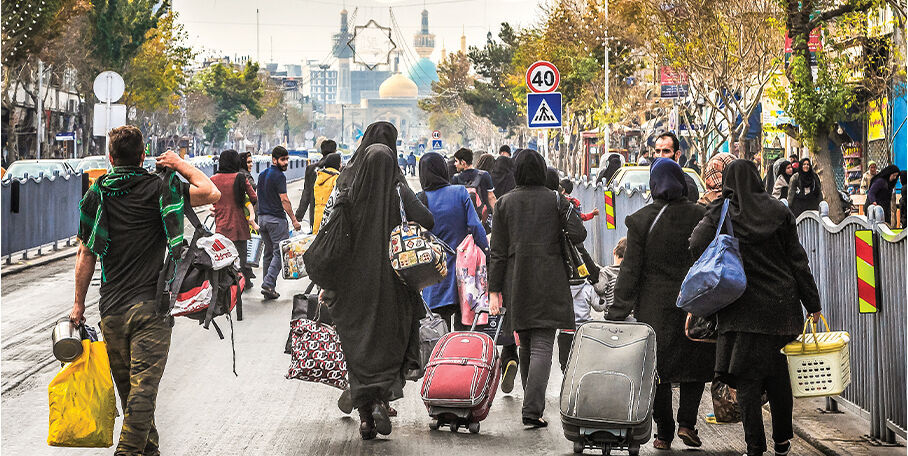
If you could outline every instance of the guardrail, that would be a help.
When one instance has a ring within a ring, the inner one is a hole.
[[[838,224],[832,223],[828,216],[828,205],[823,202],[819,211],[807,211],[798,218],[797,225],[799,238],[808,255],[812,272],[818,285],[824,313],[833,329],[848,331],[852,337],[850,347],[853,382],[840,396],[827,400],[827,408],[834,411],[840,403],[869,421],[871,437],[887,443],[894,443],[896,434],[905,437],[908,417],[906,389],[906,329],[908,325],[908,287],[906,280],[908,264],[908,230],[893,232],[882,221],[882,210],[878,209],[869,219],[864,216],[850,216]],[[648,192],[637,189],[618,188],[612,191],[610,212],[614,215],[614,229],[607,225],[605,189],[584,180],[576,181],[573,196],[581,201],[584,212],[599,208],[600,216],[585,224],[588,234],[585,245],[598,264],[611,264],[611,252],[618,240],[628,232],[623,218],[651,202]],[[857,264],[855,234],[858,230],[869,230],[873,238],[874,265],[873,269],[876,280],[877,313],[859,313]]]
[[[78,230],[79,216],[78,208],[81,197],[87,187],[82,173],[73,174],[65,173],[61,175],[30,177],[23,179],[4,179],[0,184],[0,228],[2,232],[0,239],[0,255],[6,256],[9,262],[12,254],[26,251],[54,243],[55,249],[58,242],[73,237]],[[304,178],[308,159],[291,155],[288,168],[285,174],[288,182]],[[188,161],[210,177],[217,171],[217,160],[207,157],[193,157]],[[252,173],[255,178],[271,164],[271,156],[254,156]]]
[[[5,179],[0,184],[0,223],[2,227],[2,234],[0,242],[0,254],[5,256],[15,252],[31,249],[60,241],[74,236],[78,228],[79,219],[78,206],[83,190],[83,173],[72,174],[65,173],[61,175],[30,177],[23,179]]]

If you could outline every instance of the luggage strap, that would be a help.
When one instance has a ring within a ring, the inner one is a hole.
[[[488,369],[492,369],[492,364],[488,362],[475,359],[458,357],[452,357],[448,358],[436,358],[429,362],[426,367],[427,368],[440,365],[451,365],[470,366]]]

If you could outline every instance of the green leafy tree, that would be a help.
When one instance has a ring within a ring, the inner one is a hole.
[[[500,42],[495,40],[490,32],[487,37],[486,45],[482,48],[471,47],[468,54],[475,72],[481,77],[474,83],[474,87],[463,94],[463,101],[470,106],[477,115],[489,119],[497,128],[511,129],[521,124],[520,111],[518,104],[514,100],[507,79],[512,70],[512,62],[517,44],[517,35],[513,28],[507,23],[502,23],[498,36]]]
[[[125,98],[128,105],[144,111],[155,111],[162,109],[172,112],[178,108],[178,101],[188,81],[187,68],[196,54],[193,50],[183,44],[189,36],[177,21],[177,12],[170,11],[161,18],[155,28],[146,32],[146,39],[124,74],[127,89]]]
[[[846,58],[842,55],[822,50],[815,51],[816,63],[815,72],[811,67],[811,51],[807,45],[812,30],[833,27],[844,21],[854,20],[856,16],[886,2],[879,0],[818,0],[788,1],[778,0],[785,13],[786,19],[785,25],[792,43],[792,51],[786,71],[789,86],[786,91],[778,90],[775,95],[782,103],[784,109],[798,124],[799,131],[791,133],[808,146],[821,182],[824,196],[830,207],[830,217],[836,221],[844,218],[840,199],[835,196],[838,190],[833,171],[831,152],[827,145],[830,138],[836,143],[842,142],[833,134],[837,121],[846,120],[846,114],[855,102],[854,88],[850,81]]]
[[[259,117],[265,113],[261,101],[265,93],[263,81],[258,77],[259,67],[257,63],[248,62],[243,68],[237,68],[231,65],[219,63],[211,66],[198,75],[198,85],[202,92],[213,100],[214,108],[213,118],[206,123],[202,129],[212,146],[218,147],[223,144],[226,139],[229,128],[244,110],[249,112],[252,116]]]

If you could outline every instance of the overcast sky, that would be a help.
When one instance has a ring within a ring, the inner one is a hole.
[[[302,63],[308,59],[326,61],[330,53],[332,35],[338,31],[340,20],[339,12],[345,6],[352,16],[357,11],[349,26],[364,25],[371,18],[383,26],[391,26],[389,5],[411,50],[412,41],[420,26],[420,13],[424,7],[429,11],[430,32],[436,34],[436,48],[431,58],[437,61],[442,45],[450,52],[458,49],[461,35],[465,30],[467,45],[481,46],[485,41],[486,32],[490,30],[497,35],[500,22],[507,21],[513,25],[524,26],[537,23],[541,16],[539,3],[552,0],[402,0],[363,0],[353,1],[331,0],[173,0],[173,7],[179,14],[179,19],[189,34],[191,45],[209,55],[250,55],[254,60],[256,52],[256,8],[259,8],[259,52],[261,62],[274,61],[281,64]]]

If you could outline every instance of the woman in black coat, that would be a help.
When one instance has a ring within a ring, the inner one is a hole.
[[[875,176],[871,180],[867,195],[865,206],[865,214],[869,214],[869,210],[872,205],[877,205],[883,208],[884,214],[883,222],[891,223],[891,206],[892,196],[899,174],[899,168],[895,165],[889,165],[883,169]]]
[[[728,217],[731,221],[734,236],[738,239],[747,283],[746,290],[740,298],[718,312],[719,336],[716,348],[716,378],[737,389],[737,400],[741,409],[748,455],[761,455],[767,449],[762,416],[762,393],[767,392],[771,410],[775,454],[787,454],[792,436],[792,394],[785,356],[779,350],[801,333],[804,322],[801,305],[817,319],[821,310],[817,286],[810,270],[806,253],[798,239],[794,216],[783,204],[765,192],[754,163],[744,160],[734,160],[725,170],[722,196],[711,203],[705,216],[690,236],[691,254],[698,258],[714,238],[724,201],[729,200]]]
[[[377,434],[388,435],[391,431],[388,402],[402,398],[405,375],[411,370],[419,368],[418,336],[419,320],[425,314],[420,295],[402,282],[392,268],[388,253],[391,229],[401,223],[400,209],[401,197],[407,218],[430,230],[434,225],[434,217],[409,188],[396,161],[396,154],[387,144],[394,144],[397,131],[390,123],[371,124],[360,147],[348,166],[343,169],[338,179],[338,185],[350,190],[349,212],[353,254],[349,260],[350,287],[326,293],[326,297],[334,299],[331,312],[346,358],[352,403],[359,410],[361,435],[364,440],[374,438]],[[331,218],[331,211],[326,207],[325,218]]]
[[[522,409],[523,424],[534,427],[544,427],[548,424],[543,418],[546,388],[552,363],[553,345],[556,329],[574,329],[573,301],[561,252],[561,238],[563,229],[574,244],[585,241],[586,231],[567,199],[545,187],[546,167],[543,157],[534,150],[524,150],[516,160],[516,188],[497,201],[493,214],[493,225],[497,228],[492,232],[489,274],[490,308],[492,314],[498,314],[502,305],[508,309],[506,317],[520,338],[519,362],[525,397]]]
[[[820,202],[823,200],[823,194],[819,176],[813,171],[810,159],[805,158],[800,161],[797,171],[789,181],[789,188],[787,198],[789,204],[789,208],[796,218],[804,212],[808,210],[818,210]]]
[[[680,401],[677,414],[678,424],[678,435],[686,445],[697,447],[702,444],[696,430],[697,413],[705,383],[713,378],[714,356],[714,344],[690,341],[684,334],[686,314],[675,305],[683,280],[693,261],[689,255],[689,236],[705,212],[705,208],[687,199],[688,186],[681,167],[671,159],[657,158],[652,164],[650,172],[650,187],[654,202],[626,217],[628,230],[626,251],[615,286],[615,300],[606,318],[610,320],[623,320],[633,311],[636,319],[653,327],[657,342],[657,369],[660,382],[656,389],[653,408],[653,418],[658,428],[654,448],[669,449],[675,433],[675,422],[672,416],[672,383],[680,383]]]

